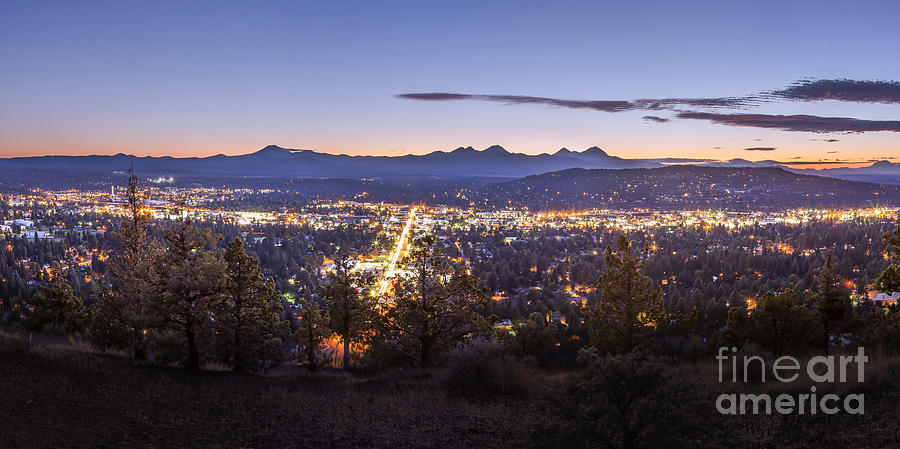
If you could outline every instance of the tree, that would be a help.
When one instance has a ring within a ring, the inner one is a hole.
[[[800,303],[800,297],[789,288],[777,295],[768,291],[756,300],[756,307],[749,310],[743,307],[734,307],[730,309],[724,336],[728,345],[742,345],[749,342],[753,342],[776,355],[801,353],[817,346],[821,333],[819,323],[806,307]]]
[[[327,326],[330,320],[327,310],[324,310],[314,303],[306,299],[301,299],[299,303],[300,305],[298,312],[298,323],[297,330],[293,336],[294,341],[298,346],[298,357],[306,357],[307,367],[311,370],[318,368],[318,362],[317,355],[321,348],[324,340],[333,334],[332,330]]]
[[[844,280],[835,270],[832,255],[828,254],[822,267],[816,277],[818,285],[818,290],[813,296],[812,300],[816,314],[824,329],[824,348],[827,352],[829,348],[830,336],[838,333],[840,324],[849,316],[850,308],[849,289],[844,285]]]
[[[900,225],[892,232],[884,232],[883,239],[887,252],[893,261],[898,263],[891,263],[876,280],[874,284],[875,288],[881,291],[886,292],[900,291]]]
[[[35,307],[29,323],[32,329],[39,331],[67,334],[71,334],[83,330],[84,326],[82,314],[82,300],[75,296],[72,288],[63,278],[61,270],[58,266],[54,268],[55,274],[47,284],[41,286],[30,302]]]
[[[107,267],[111,288],[101,292],[96,303],[91,308],[91,328],[90,337],[94,346],[101,348],[131,348],[136,359],[146,359],[150,336],[150,331],[156,324],[146,308],[146,294],[153,282],[150,267],[159,252],[159,248],[147,237],[151,219],[144,207],[145,194],[139,185],[139,179],[130,169],[125,201],[126,214],[112,236],[118,245]]]
[[[368,332],[372,330],[373,322],[377,315],[375,311],[376,301],[372,289],[373,281],[371,277],[353,270],[353,263],[346,255],[335,261],[334,267],[327,275],[327,280],[318,290],[319,295],[324,299],[329,318],[329,328],[342,339],[343,347],[343,369],[349,369],[351,362],[351,343],[357,342]]]
[[[661,327],[668,326],[670,318],[665,310],[661,289],[653,287],[651,280],[640,272],[642,265],[639,257],[631,255],[631,247],[624,235],[619,237],[615,250],[608,246],[605,259],[607,265],[600,275],[598,283],[599,297],[589,302],[585,320],[592,326],[591,342],[594,346],[603,349],[607,352],[628,352],[636,348],[647,344],[650,337]]]
[[[285,330],[284,323],[280,320],[281,308],[280,297],[272,282],[264,277],[259,267],[258,260],[247,254],[242,240],[237,238],[229,244],[224,256],[225,265],[225,298],[221,312],[216,315],[220,330],[226,331],[228,343],[226,352],[228,361],[232,364],[234,370],[247,372],[256,370],[262,361],[279,360],[281,353],[280,336]]]
[[[900,291],[900,264],[890,264],[875,281],[874,284],[875,289],[884,292],[889,292]]]
[[[190,219],[181,219],[163,232],[167,247],[165,251],[153,264],[155,282],[150,299],[153,311],[164,323],[164,331],[170,332],[176,340],[173,346],[182,348],[182,356],[186,356],[186,367],[198,368],[208,353],[202,353],[201,348],[212,339],[213,324],[216,314],[222,310],[225,299],[223,280],[227,268],[221,259],[221,253],[215,249],[218,236],[214,236],[209,229],[198,230]]]
[[[394,348],[418,366],[433,366],[441,354],[468,335],[484,330],[487,322],[472,308],[485,305],[486,301],[485,291],[477,286],[476,279],[459,267],[453,266],[438,247],[433,236],[425,236],[414,241],[407,262],[410,274],[400,274],[393,280],[394,292],[393,304],[388,306],[385,312],[383,323],[386,339],[393,343]]]
[[[537,357],[541,362],[549,363],[549,353],[558,341],[558,337],[560,333],[559,327],[549,322],[544,316],[536,312],[532,312],[528,319],[515,324],[514,329],[516,330],[509,340],[510,351],[516,355]],[[509,335],[504,331],[504,336]]]
[[[891,232],[885,232],[882,237],[884,243],[886,247],[886,250],[888,253],[895,261],[900,262],[900,225]]]

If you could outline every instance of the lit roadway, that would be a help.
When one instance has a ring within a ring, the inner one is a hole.
[[[416,209],[413,206],[410,210],[407,220],[404,227],[395,244],[395,248],[390,257],[389,262],[382,281],[380,283],[379,288],[377,293],[377,297],[382,297],[386,291],[389,284],[389,280],[395,273],[398,260],[406,243],[409,232],[415,219],[415,213]]]

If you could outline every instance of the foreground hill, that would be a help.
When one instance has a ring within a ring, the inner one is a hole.
[[[486,404],[448,397],[438,388],[429,388],[414,377],[357,379],[339,374],[274,378],[215,372],[133,366],[129,359],[35,347],[0,336],[0,420],[0,448],[90,448],[107,447],[152,448],[282,448],[305,447],[340,448],[400,448],[421,447],[446,448],[503,447],[530,421],[524,401]]]
[[[575,428],[590,431],[597,426],[616,426],[615,422],[566,421],[557,408],[567,393],[563,379],[576,373],[541,374],[538,381],[542,386],[536,397],[455,397],[446,393],[428,372],[400,372],[370,377],[332,373],[270,377],[134,365],[130,359],[32,345],[0,335],[0,420],[0,447],[9,448],[294,448],[544,448],[577,447],[582,437]],[[900,396],[900,365],[894,358],[876,362],[866,377],[865,415],[720,415],[715,411],[716,367],[711,355],[708,364],[682,366],[678,379],[708,381],[714,390],[696,390],[700,421],[680,421],[673,431],[700,431],[701,437],[687,448],[847,448],[888,448],[900,441],[897,401]],[[805,385],[796,385],[797,391],[808,392]]]
[[[900,204],[900,187],[842,180],[816,176],[795,174],[778,167],[745,168],[683,166],[672,166],[654,169],[595,170],[573,169],[531,176],[497,185],[485,191],[488,202],[541,209],[579,209],[596,207],[701,208],[721,208],[737,210],[752,208],[785,207],[816,207]]]

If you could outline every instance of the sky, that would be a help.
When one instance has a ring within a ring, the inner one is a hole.
[[[333,153],[380,155],[420,154],[464,146],[483,148],[498,143],[510,151],[533,154],[597,146],[614,155],[632,158],[677,157],[794,161],[857,162],[900,156],[900,1],[663,2],[465,2],[226,2],[56,2],[3,0],[0,9],[0,157],[54,154],[115,154],[194,156],[249,153],[270,144]],[[721,99],[713,106],[689,99]]]

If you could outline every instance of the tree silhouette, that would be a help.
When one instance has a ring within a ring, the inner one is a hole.
[[[215,250],[218,238],[208,229],[199,230],[190,219],[181,219],[163,232],[167,245],[166,251],[154,262],[155,282],[151,296],[151,307],[164,323],[164,330],[172,333],[176,339],[175,345],[181,347],[186,353],[186,367],[198,368],[209,352],[201,352],[201,347],[206,346],[211,338],[216,312],[222,310],[225,299],[223,281],[226,269],[219,252]]]
[[[472,308],[486,304],[485,292],[477,286],[476,279],[460,268],[453,266],[438,246],[433,236],[425,236],[414,241],[408,257],[409,274],[398,274],[393,281],[395,292],[393,304],[385,310],[383,323],[387,340],[394,343],[393,347],[418,366],[433,366],[441,354],[468,335],[483,330],[487,322]]]
[[[91,341],[98,348],[131,348],[136,359],[146,359],[151,335],[150,331],[157,324],[146,308],[146,295],[153,281],[150,266],[159,253],[159,247],[147,236],[151,220],[148,212],[144,209],[145,193],[140,187],[138,178],[130,169],[125,199],[126,216],[121,219],[113,237],[118,246],[107,267],[111,289],[104,289],[91,309]]]
[[[376,314],[375,310],[376,300],[371,289],[373,284],[372,278],[364,273],[353,271],[353,262],[346,254],[336,261],[332,270],[328,272],[326,281],[318,290],[319,295],[324,299],[329,318],[329,328],[342,339],[343,347],[343,366],[345,370],[351,367],[351,344],[360,340],[366,332],[371,331]]]
[[[65,334],[69,334],[81,331],[84,327],[82,312],[83,301],[75,296],[72,287],[64,280],[62,270],[58,265],[53,268],[54,274],[49,282],[41,286],[30,302],[35,307],[29,325],[33,330]]]
[[[649,344],[649,340],[661,327],[668,326],[669,317],[664,306],[661,290],[653,287],[651,279],[641,273],[642,263],[638,256],[632,256],[630,245],[624,235],[619,237],[615,250],[608,246],[605,259],[606,265],[599,278],[598,285],[600,297],[589,302],[585,320],[592,326],[591,342],[594,346],[608,352],[628,352],[636,348]]]
[[[236,371],[255,371],[262,361],[279,360],[281,353],[280,336],[285,330],[284,324],[280,319],[281,310],[280,296],[272,282],[266,279],[262,274],[257,260],[245,252],[243,241],[238,238],[230,242],[224,256],[226,265],[225,269],[224,288],[226,297],[220,313],[216,314],[220,329],[229,333],[228,358]]]
[[[824,332],[824,349],[828,352],[830,336],[837,334],[841,323],[848,317],[850,310],[849,290],[844,284],[844,279],[835,272],[835,268],[831,254],[827,254],[823,267],[815,277],[818,284],[817,291],[812,298],[813,305]]]
[[[332,330],[328,326],[329,318],[327,310],[324,310],[314,303],[306,299],[299,300],[298,319],[298,324],[296,332],[292,336],[295,342],[298,346],[298,356],[306,358],[307,367],[312,371],[318,367],[318,360],[317,355],[322,346],[324,340],[333,334]]]

